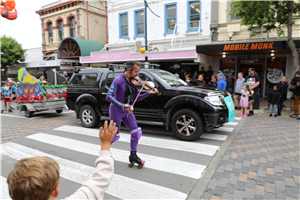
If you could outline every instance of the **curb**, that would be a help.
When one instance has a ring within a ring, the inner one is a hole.
[[[241,119],[241,121],[227,139],[226,139],[217,152],[213,157],[207,167],[202,177],[200,177],[196,183],[186,199],[187,200],[189,200],[200,199],[208,185],[218,166],[223,156],[226,152],[227,149],[235,137],[238,133],[240,129],[243,125],[245,121],[245,119]]]

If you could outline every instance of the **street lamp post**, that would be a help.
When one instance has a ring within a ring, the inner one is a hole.
[[[146,48],[145,57],[145,68],[148,68],[148,51],[147,36],[147,8],[149,8],[152,13],[158,17],[160,17],[154,13],[148,5],[146,0],[144,0],[145,11],[144,15],[145,19],[145,50]]]
[[[148,1],[144,0],[145,10],[145,50],[146,48],[145,57],[145,68],[148,68],[148,51],[147,36],[147,6],[148,8],[147,2]]]

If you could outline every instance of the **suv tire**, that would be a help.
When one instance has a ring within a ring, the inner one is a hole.
[[[98,125],[100,121],[100,119],[95,110],[92,106],[88,105],[83,105],[80,110],[80,114],[79,114],[81,122],[84,127],[92,128]]]
[[[179,139],[187,141],[193,141],[198,139],[203,133],[203,123],[201,117],[195,111],[188,109],[181,109],[174,114],[171,120],[171,124],[172,130],[176,137]]]

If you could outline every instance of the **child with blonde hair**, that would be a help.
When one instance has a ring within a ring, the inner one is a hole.
[[[241,89],[241,94],[240,105],[242,109],[242,111],[240,115],[238,116],[240,117],[244,117],[244,118],[246,117],[246,113],[248,105],[249,98],[251,95],[252,94],[250,88],[249,90],[249,85],[245,84],[244,85],[244,86],[242,90]]]

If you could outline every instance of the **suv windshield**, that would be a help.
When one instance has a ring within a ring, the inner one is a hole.
[[[171,86],[183,86],[187,85],[187,83],[181,79],[177,77],[173,74],[165,71],[154,71],[153,73],[160,79],[167,84]]]

